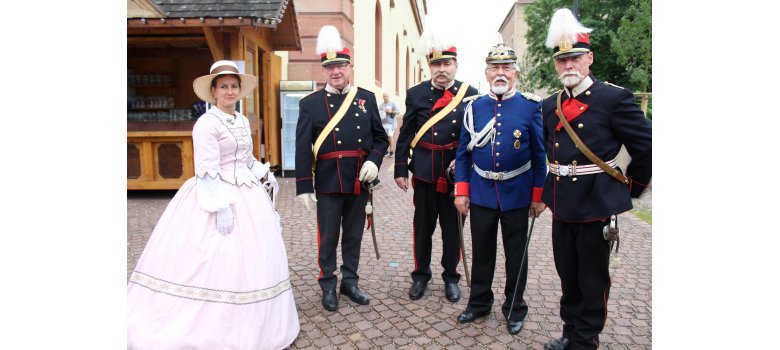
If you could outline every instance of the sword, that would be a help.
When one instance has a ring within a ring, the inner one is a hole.
[[[458,219],[458,224],[459,234],[461,246],[461,253],[464,269],[467,285],[470,289],[471,285],[470,280],[470,275],[468,267],[467,258],[465,252],[465,243],[463,233],[463,222],[464,216],[459,213],[458,211],[457,215]]]
[[[529,229],[527,233],[527,237],[523,256],[521,262],[520,268],[516,279],[515,288],[514,287],[512,302],[510,306],[509,317],[511,317],[515,300],[516,298],[516,294],[518,289],[519,280],[522,274],[523,267],[525,263],[528,252],[528,247],[530,244],[530,240],[536,217],[535,214],[532,218],[531,223]]]
[[[457,212],[458,222],[458,229],[461,246],[461,253],[467,285],[470,289],[471,285],[470,280],[470,275],[468,267],[467,258],[465,248],[465,242],[463,234],[463,221],[465,216]],[[447,180],[451,183],[455,184],[454,177],[454,171],[453,167],[448,167],[445,173]],[[452,197],[454,197],[454,190],[451,194]]]
[[[378,182],[380,181],[376,180],[371,183],[366,183],[368,190],[368,201],[365,209],[367,217],[367,225],[371,230],[374,248],[377,260],[380,260],[380,255],[376,235],[374,220],[373,209],[373,192],[376,187],[379,187]]]

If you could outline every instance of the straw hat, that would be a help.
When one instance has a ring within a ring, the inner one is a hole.
[[[211,83],[214,78],[221,75],[227,75],[231,74],[239,76],[241,89],[237,98],[239,100],[243,99],[257,87],[258,82],[256,77],[252,75],[244,74],[239,73],[238,67],[234,62],[226,60],[222,60],[214,63],[211,67],[210,74],[196,78],[193,82],[193,89],[197,96],[202,100],[216,105],[215,99],[211,92]]]

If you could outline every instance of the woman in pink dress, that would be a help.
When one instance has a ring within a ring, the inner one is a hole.
[[[192,85],[199,98],[215,105],[198,119],[193,129],[194,163],[196,176],[186,181],[171,201],[159,220],[130,278],[127,291],[128,323],[128,349],[281,349],[289,346],[298,335],[300,328],[291,286],[285,249],[279,217],[269,194],[278,191],[278,185],[268,165],[257,162],[252,153],[252,143],[248,118],[236,111],[236,103],[249,94],[257,85],[257,77],[238,73],[237,65],[229,61],[217,61],[211,68],[210,74],[197,78]]]

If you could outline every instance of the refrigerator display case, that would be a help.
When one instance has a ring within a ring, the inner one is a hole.
[[[295,170],[295,150],[296,128],[299,115],[299,100],[316,90],[316,81],[292,81],[282,80],[280,83],[280,104],[282,124],[281,130],[282,138],[281,146],[282,158],[282,165],[281,169],[283,177],[290,177],[294,176]]]

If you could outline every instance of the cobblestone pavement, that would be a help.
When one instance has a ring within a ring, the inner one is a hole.
[[[506,323],[500,309],[505,283],[504,256],[500,238],[493,289],[496,299],[491,315],[469,324],[461,325],[456,322],[457,315],[465,309],[470,289],[466,286],[465,277],[461,281],[462,299],[455,304],[446,300],[440,275],[441,240],[439,228],[434,233],[432,263],[433,276],[423,298],[412,302],[407,295],[411,282],[410,273],[413,267],[411,238],[412,234],[412,191],[405,193],[394,185],[392,170],[386,159],[379,174],[384,187],[375,193],[375,208],[378,240],[382,259],[376,260],[369,230],[364,233],[359,271],[360,285],[372,298],[368,306],[357,305],[339,294],[339,308],[335,313],[324,310],[320,303],[321,292],[316,280],[318,272],[317,263],[315,211],[307,211],[295,199],[294,178],[279,178],[282,190],[278,205],[282,220],[292,282],[302,330],[291,348],[368,349],[372,348],[395,349],[466,349],[477,348],[500,349],[542,349],[544,343],[561,335],[561,322],[558,312],[560,282],[555,270],[551,244],[551,216],[548,209],[536,222],[529,250],[529,275],[525,298],[530,308],[523,331],[514,337],[506,332]],[[608,320],[601,337],[603,349],[651,349],[652,325],[652,241],[651,226],[627,212],[621,216],[621,231],[620,264],[611,267],[612,287],[608,304]],[[129,191],[127,204],[128,234],[128,278],[158,219],[175,191],[139,192]],[[470,228],[467,219],[464,231],[469,263],[471,259]]]

